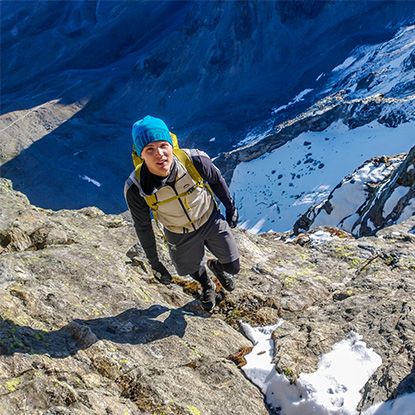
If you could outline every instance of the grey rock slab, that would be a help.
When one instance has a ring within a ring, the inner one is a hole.
[[[231,358],[252,345],[239,331],[240,320],[255,325],[275,324],[281,317],[285,322],[272,334],[276,346],[273,358],[277,371],[286,375],[294,382],[300,373],[315,371],[320,356],[351,331],[357,331],[369,346],[381,355],[383,363],[364,387],[361,409],[371,404],[412,390],[415,332],[414,300],[415,238],[411,231],[415,225],[415,218],[378,232],[378,236],[355,239],[343,233],[322,245],[312,246],[309,238],[291,239],[285,234],[252,235],[237,229],[235,233],[241,255],[241,271],[236,280],[236,289],[227,295],[209,316],[186,288],[186,281],[166,286],[159,284],[151,274],[142,251],[136,249],[133,256],[144,266],[135,264],[127,253],[137,240],[127,216],[105,215],[96,208],[86,208],[79,211],[53,211],[32,207],[24,196],[12,190],[10,182],[0,180],[2,210],[0,229],[3,234],[15,226],[31,238],[32,245],[20,250],[4,249],[0,254],[0,406],[7,414],[60,413],[91,414],[125,413],[138,414],[160,413],[173,414],[268,414],[261,392],[247,380]],[[169,268],[173,269],[161,238],[157,238],[161,255]]]

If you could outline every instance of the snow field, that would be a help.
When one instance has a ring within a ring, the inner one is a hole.
[[[389,128],[375,121],[369,124],[351,130],[339,120],[322,132],[309,132],[303,133],[283,146],[252,161],[241,163],[235,169],[230,186],[231,193],[236,195],[236,200],[241,220],[241,227],[256,233],[272,230],[277,231],[289,231],[299,216],[305,212],[310,205],[319,203],[326,198],[329,193],[342,179],[365,161],[379,155],[391,155],[408,151],[414,144],[413,132],[415,127],[415,122],[404,123],[395,128]]]
[[[354,415],[358,413],[356,409],[362,397],[360,392],[370,377],[382,363],[381,357],[374,351],[366,346],[359,334],[351,332],[347,338],[334,345],[331,351],[320,358],[317,371],[313,373],[301,373],[296,383],[292,385],[284,375],[277,373],[272,362],[274,346],[271,333],[284,323],[280,320],[276,325],[255,328],[246,323],[241,323],[241,328],[254,345],[253,350],[245,356],[247,364],[242,368],[248,378],[261,389],[273,413],[280,415]],[[415,401],[415,392],[387,402],[375,404],[363,413],[363,415],[414,415]]]

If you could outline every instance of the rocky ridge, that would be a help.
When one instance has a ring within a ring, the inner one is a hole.
[[[343,63],[327,73],[321,73],[314,84],[304,91],[306,98],[300,98],[273,111],[273,116],[270,120],[272,127],[259,139],[218,157],[217,161],[225,175],[226,179],[230,183],[233,171],[237,164],[255,159],[282,146],[302,133],[309,131],[322,131],[337,121],[342,121],[350,130],[376,121],[387,127],[392,128],[415,119],[414,103],[415,97],[414,80],[414,57],[413,40],[415,36],[415,26],[412,25],[401,29],[392,39],[374,46],[362,46],[353,51]],[[299,102],[296,116],[290,116],[295,102]]]
[[[415,146],[407,154],[403,154],[393,157],[378,157],[366,162],[334,188],[327,199],[315,206],[310,207],[296,222],[293,228],[295,233],[319,226],[335,226],[350,232],[356,236],[372,235],[386,226],[403,221],[408,217],[415,214]]]
[[[125,255],[136,240],[127,217],[104,214],[96,208],[54,211],[32,207],[24,195],[13,190],[9,181],[0,179],[0,339],[0,414],[200,414],[267,414],[268,410],[258,389],[247,380],[237,366],[243,364],[243,356],[250,348],[250,342],[239,332],[239,321],[256,325],[272,324],[281,318],[285,321],[273,334],[276,345],[274,360],[277,370],[294,382],[299,373],[315,371],[319,354],[329,351],[333,344],[355,331],[381,356],[383,362],[364,388],[361,409],[378,401],[415,391],[413,366],[415,337],[415,285],[413,277],[415,269],[415,218],[378,232],[376,236],[355,239],[345,232],[331,228],[324,229],[335,238],[321,245],[312,243],[311,234],[302,234],[294,239],[285,234],[270,233],[257,236],[239,230],[235,232],[242,256],[242,268],[235,291],[227,295],[210,316],[205,313],[192,295],[197,287],[186,279],[177,277],[171,286],[160,285],[150,274],[141,250],[137,248],[132,261]],[[161,244],[159,249],[168,267],[165,247]]]
[[[376,121],[391,128],[395,127],[400,124],[415,119],[415,95],[404,98],[387,98],[381,95],[377,95],[364,98],[348,99],[345,91],[341,91],[320,100],[308,110],[295,117],[276,126],[260,140],[229,152],[221,154],[215,159],[215,163],[219,166],[227,182],[231,182],[234,169],[240,163],[250,161],[281,147],[288,142],[297,137],[302,133],[309,131],[323,131],[336,121],[340,121],[352,129]]]
[[[73,104],[66,105],[59,102],[59,100],[53,100],[27,110],[18,110],[5,114],[0,117],[0,129],[2,136],[2,140],[0,143],[0,166],[18,155],[22,151],[47,134],[58,128],[60,124],[68,120],[81,110],[85,103],[81,101]]]

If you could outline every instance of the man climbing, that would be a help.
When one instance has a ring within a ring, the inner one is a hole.
[[[159,259],[151,221],[150,210],[155,219],[162,224],[171,259],[179,275],[190,275],[201,284],[202,290],[201,303],[206,310],[211,311],[215,305],[215,285],[208,275],[205,266],[205,245],[217,259],[209,259],[206,264],[227,291],[231,291],[236,287],[232,276],[240,272],[239,253],[231,229],[237,225],[238,213],[222,175],[205,152],[194,149],[178,149],[174,141],[175,137],[162,120],[151,116],[147,116],[135,123],[132,128],[134,155],[139,162],[125,183],[125,197],[134,222],[135,230],[156,278],[165,285],[171,283],[171,275]],[[218,209],[214,195],[222,202],[226,210],[226,221]]]

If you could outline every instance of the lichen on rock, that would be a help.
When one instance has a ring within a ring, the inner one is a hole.
[[[273,360],[277,371],[295,382],[300,373],[312,372],[316,369],[319,357],[351,331],[358,332],[369,346],[381,355],[383,363],[364,388],[361,407],[414,390],[412,381],[415,337],[414,297],[415,237],[411,231],[415,226],[414,217],[394,227],[386,228],[374,236],[357,239],[332,228],[326,230],[333,238],[321,244],[311,244],[309,236],[300,241],[285,234],[268,233],[256,236],[236,228],[235,234],[241,253],[241,271],[236,281],[236,290],[227,294],[211,316],[203,311],[197,300],[198,285],[189,280],[175,276],[171,286],[160,285],[150,273],[142,249],[129,250],[136,242],[133,227],[125,218],[105,215],[95,209],[55,212],[32,207],[24,196],[14,191],[8,181],[0,179],[0,231],[3,250],[0,254],[0,407],[6,414],[60,413],[82,414],[127,413],[206,414],[211,413],[268,414],[261,392],[245,378],[240,368],[244,364],[243,357],[253,346],[239,330],[241,320],[256,325],[272,324],[281,318],[286,322],[272,333],[275,346]],[[12,228],[16,243],[11,250],[4,237]],[[164,247],[159,245],[166,265],[172,270]]]

